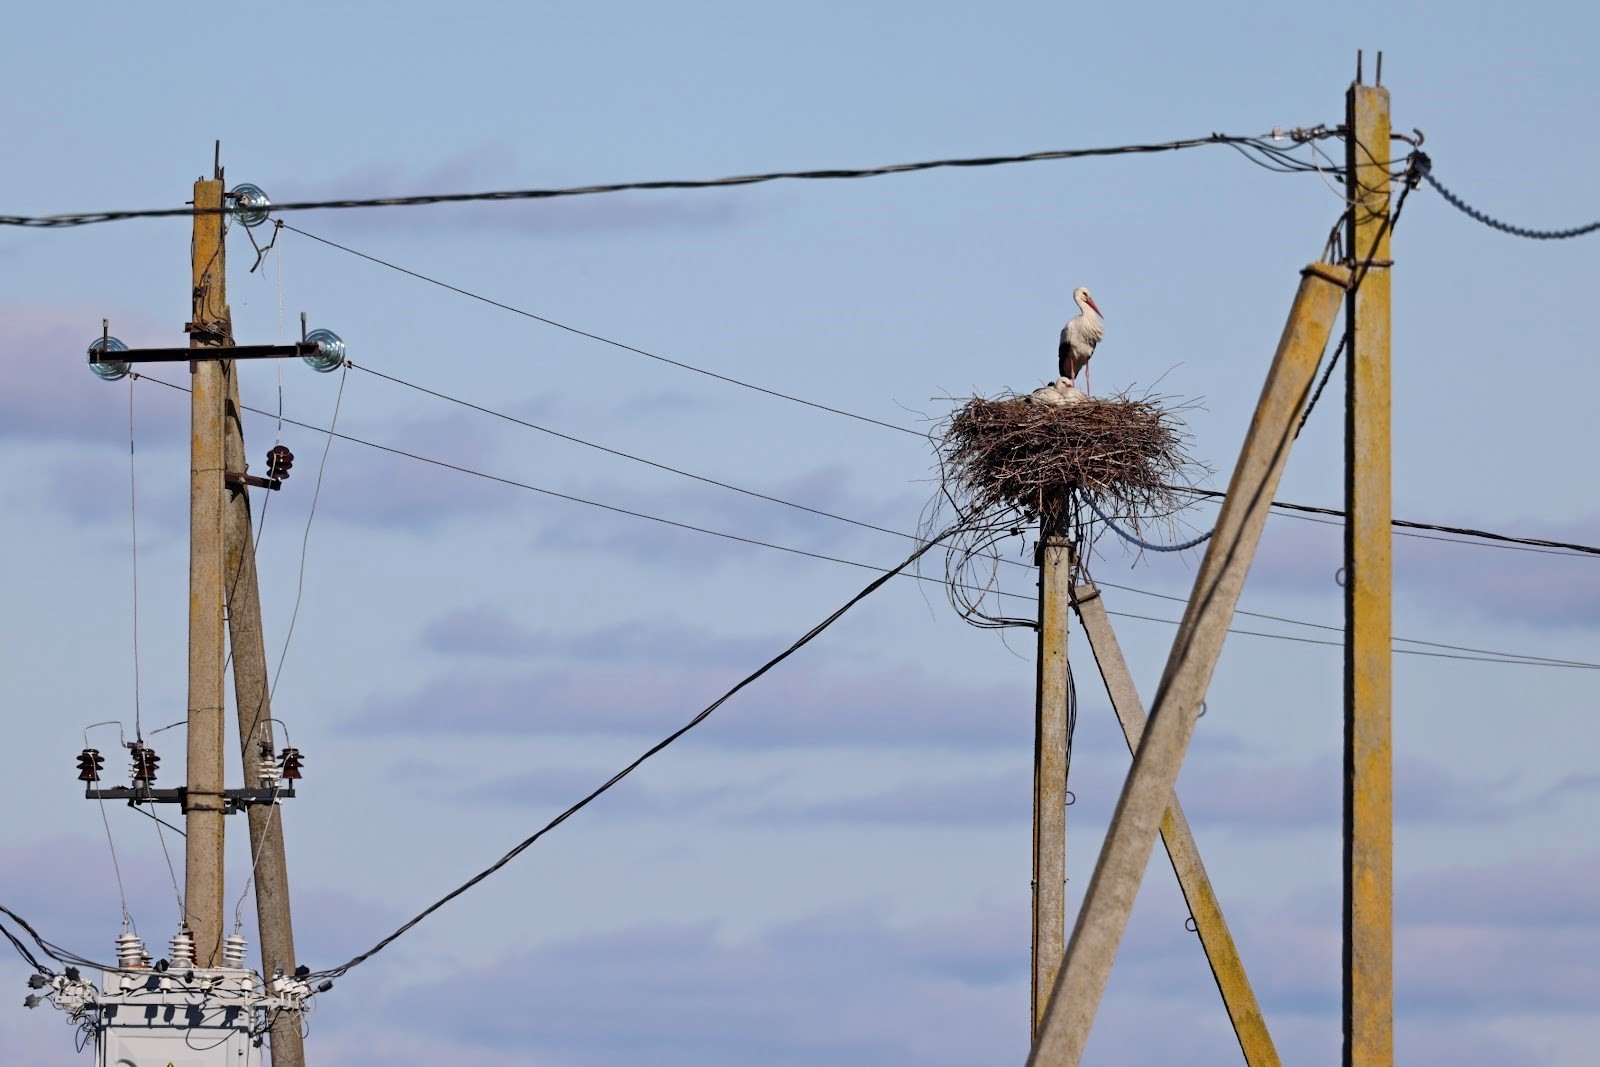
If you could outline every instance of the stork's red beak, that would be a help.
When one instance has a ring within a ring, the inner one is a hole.
[[[1095,303],[1092,298],[1085,296],[1085,303],[1094,310],[1096,314],[1103,318],[1103,314]]]

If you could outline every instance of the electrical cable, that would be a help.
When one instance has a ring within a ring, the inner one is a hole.
[[[1478,654],[1557,666],[1600,669],[1600,663],[1589,662],[1480,648],[1395,636],[1391,639],[1397,643],[1412,644],[1453,651]],[[1315,622],[1236,608],[1234,614],[1338,633],[1343,633],[1345,628],[1337,625]],[[1092,579],[1093,585],[1178,603],[1187,603],[1187,598],[1096,579]],[[1395,652],[1405,652],[1402,648]]]
[[[1589,555],[1600,555],[1600,547],[1576,543],[1496,533],[1484,530],[1392,518],[1391,525],[1405,530],[1422,530],[1453,534],[1498,543],[1564,550],[1573,553]],[[1282,510],[1313,514],[1318,514],[1347,519],[1347,513],[1342,510],[1274,500],[1270,506]],[[1179,491],[1214,499],[1225,498],[1226,492],[1183,486],[1173,488]]]
[[[727,490],[870,530],[916,540],[913,535],[725,482],[622,451],[541,425],[351,362],[351,368],[422,393],[511,423],[614,456]]]
[[[1183,542],[1163,545],[1151,542],[1123,528],[1101,509],[1090,495],[1084,494],[1082,498],[1107,527],[1127,542],[1143,550],[1161,553],[1178,552],[1193,548],[1209,540],[1215,532],[1215,528]]]
[[[912,565],[926,553],[958,530],[960,524],[950,527],[923,543],[897,565],[884,571],[838,608],[783,650],[746,676],[689,720],[531,835],[524,839],[493,863],[437,900],[366,951],[335,967],[313,972],[308,978],[337,978],[369,959],[449,902],[485,880],[539,840],[621,781],[644,763],[699,725],[736,694],[760,678],[824,632],[857,604]]]
[[[134,405],[134,384],[138,376],[132,375],[129,382],[128,397],[130,457],[130,540],[132,560],[132,638],[133,654],[136,740],[142,740],[142,721],[139,611],[137,499]]]
[[[1450,204],[1471,218],[1489,227],[1512,235],[1535,240],[1553,240],[1568,239],[1586,235],[1600,230],[1600,221],[1563,230],[1537,230],[1512,225],[1491,217],[1467,204],[1440,183],[1432,172],[1431,161],[1425,154],[1418,152],[1419,162],[1417,173],[1425,180]]]
[[[916,436],[926,438],[927,435],[918,431],[801,398],[713,372],[668,358],[603,336],[569,326],[494,300],[348,247],[291,226],[286,226],[296,233],[348,253],[472,298],[537,321],[638,354],[763,393],[829,412]],[[653,461],[646,460],[600,446],[590,442],[536,426],[508,415],[389,376],[365,367],[356,367],[408,387],[512,421],[589,446],[612,452],[617,455],[654,465]],[[1394,520],[1392,525],[1404,529],[1438,529],[1470,536],[1482,535],[1482,539],[1510,543],[1544,544],[1554,548],[1564,548],[1592,554],[1600,554],[1600,548],[1570,545],[1557,542],[1543,542],[1504,535],[1488,535],[1481,532],[1437,527],[1432,524],[1410,523],[1405,520]],[[1327,382],[1348,339],[1347,335],[1341,339],[1340,347],[1336,349],[1334,358],[1306,410],[1302,416],[1301,429],[1304,424]],[[682,471],[674,471],[685,476],[717,484],[724,484]],[[763,494],[727,485],[722,486],[750,495],[759,496]],[[1200,490],[1191,490],[1202,495],[1223,496],[1220,492]],[[1295,506],[1276,501],[1273,506],[1290,508]],[[1399,208],[1397,208],[1395,219],[1390,224],[1391,228],[1398,219]],[[806,510],[815,510],[786,502]],[[1343,512],[1329,512],[1342,517]],[[662,469],[675,470],[661,464]],[[856,523],[856,520],[843,519],[848,522]],[[1407,534],[1407,536],[1424,536],[1419,534]],[[1402,193],[1401,208],[1404,202],[1404,193]]]
[[[672,366],[757,392],[870,424],[922,437],[927,436],[912,429],[762,386],[674,359],[518,308],[371,255],[286,224],[286,229],[362,259],[520,316]]]
[[[269,703],[275,694],[284,666],[302,602],[310,533],[320,497],[327,462],[333,439],[338,435],[334,431],[337,422],[349,368],[345,365],[341,370],[338,390],[321,460],[303,535],[295,601],[271,685],[263,696],[263,704]],[[258,706],[248,732],[253,734],[260,721],[262,707]]]
[[[1264,144],[1271,135],[1235,136],[1214,133],[1209,136],[1164,142],[1079,149],[1050,150],[1021,155],[951,158],[857,169],[825,169],[772,172],[704,180],[661,180],[556,188],[292,202],[271,205],[272,212],[311,210],[411,206],[449,203],[536,200],[634,191],[695,190],[744,186],[782,180],[828,180],[866,178],[946,168],[974,168],[1119,155],[1163,153],[1210,145]],[[231,215],[232,209],[226,205],[213,209],[182,208],[94,212],[41,216],[2,215],[0,225],[40,228],[61,228],[141,218],[188,218],[209,214]]]
[[[533,485],[341,433],[334,432],[286,417],[286,423],[394,455],[516,488],[688,531],[854,568],[881,572],[882,568],[874,565],[690,524]],[[1230,632],[1300,641],[1308,639],[1238,630]],[[1036,597],[996,590],[1002,596],[1036,602]],[[149,380],[179,391],[188,391],[185,387],[146,376]],[[913,574],[908,577],[944,585],[942,579]],[[1569,665],[1600,670],[1600,665],[1571,661]],[[1568,661],[1547,664],[1530,662],[1534,666],[1567,666]],[[244,410],[269,417],[270,413],[246,406]],[[1177,625],[1175,620],[1150,618],[1154,621]],[[1518,663],[1527,661],[1520,658],[1506,658],[1503,662]],[[1397,649],[1399,653],[1425,655],[1429,654]],[[1207,495],[1224,495],[1208,491],[1195,491]],[[1327,644],[1343,644],[1339,642],[1312,642]]]

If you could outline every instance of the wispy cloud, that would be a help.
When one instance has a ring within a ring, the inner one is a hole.
[[[1024,744],[1031,731],[1031,696],[1024,686],[976,686],[937,676],[915,666],[843,673],[785,664],[756,688],[740,693],[699,732],[705,743],[737,746]],[[380,723],[389,731],[427,733],[439,730],[519,734],[662,735],[679,725],[738,680],[745,669],[694,669],[648,664],[635,666],[552,669],[495,679],[452,673],[430,682],[411,694],[373,699],[352,725]],[[436,714],[439,706],[458,709],[446,722]],[[1018,708],[1015,715],[996,714],[995,708]]]
[[[1010,910],[974,913],[897,928],[869,910],[812,915],[739,942],[725,939],[710,925],[646,926],[574,938],[395,997],[382,1009],[385,1023],[481,1047],[490,1053],[516,1045],[535,1061],[600,1066],[652,1060],[665,1063],[810,1065],[815,1063],[953,1065],[1023,1058],[1027,1041],[1015,1008],[1025,997],[1026,915]],[[506,1013],[476,991],[515,986],[539,1011]],[[625,980],[616,968],[625,959]]]
[[[778,638],[712,636],[668,621],[633,620],[586,631],[564,632],[531,629],[493,605],[483,605],[455,610],[426,625],[421,644],[431,651],[460,656],[508,659],[574,660],[590,663],[638,662],[728,666],[762,661],[780,646]]]

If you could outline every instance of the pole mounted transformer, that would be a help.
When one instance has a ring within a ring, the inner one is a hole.
[[[78,776],[89,799],[179,805],[185,822],[185,882],[180,923],[166,959],[153,961],[126,916],[114,966],[105,966],[99,988],[72,965],[56,975],[41,965],[30,979],[26,1008],[46,1003],[64,1011],[94,1045],[97,1067],[259,1067],[266,1047],[273,1067],[305,1067],[301,1027],[310,997],[333,987],[295,964],[279,804],[302,776],[302,752],[287,744],[276,757],[254,558],[248,487],[281,490],[295,457],[281,444],[267,453],[266,477],[247,473],[235,360],[297,357],[324,374],[346,366],[344,341],[327,329],[307,332],[304,314],[300,342],[284,345],[235,345],[226,293],[224,219],[252,228],[267,219],[271,205],[265,193],[249,184],[224,193],[220,161],[212,179],[194,183],[193,308],[186,347],[132,349],[111,335],[108,322],[87,350],[89,369],[103,381],[120,381],[139,363],[188,363],[191,374],[191,495],[188,746],[183,786],[156,787],[160,758],[141,735],[122,740],[130,755],[129,785],[103,785],[104,757],[87,745],[78,758]],[[224,936],[224,817],[246,811],[263,956],[260,971],[247,967],[245,938],[236,930]],[[224,787],[224,671],[232,658],[244,780],[242,788]]]

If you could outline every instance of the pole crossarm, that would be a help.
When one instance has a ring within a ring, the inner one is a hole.
[[[1280,1067],[1281,1062],[1213,887],[1207,875],[1190,827],[1174,792],[1160,824],[1160,835],[1194,923],[1248,1067]],[[1089,583],[1073,587],[1073,603],[1131,752],[1136,751],[1148,721],[1098,589]]]
[[[204,360],[223,360],[306,357],[317,356],[323,350],[317,341],[307,341],[280,345],[264,345],[226,346],[209,348],[189,347],[172,347],[131,349],[111,351],[100,348],[88,349],[89,364],[189,362]]]
[[[1149,723],[1138,746],[1069,941],[1067,953],[1028,1064],[1077,1067],[1192,735],[1197,710],[1218,660],[1225,636],[1294,438],[1295,425],[1308,398],[1349,278],[1349,271],[1320,264],[1303,271],[1298,291],[1264,386],[1153,705]]]

